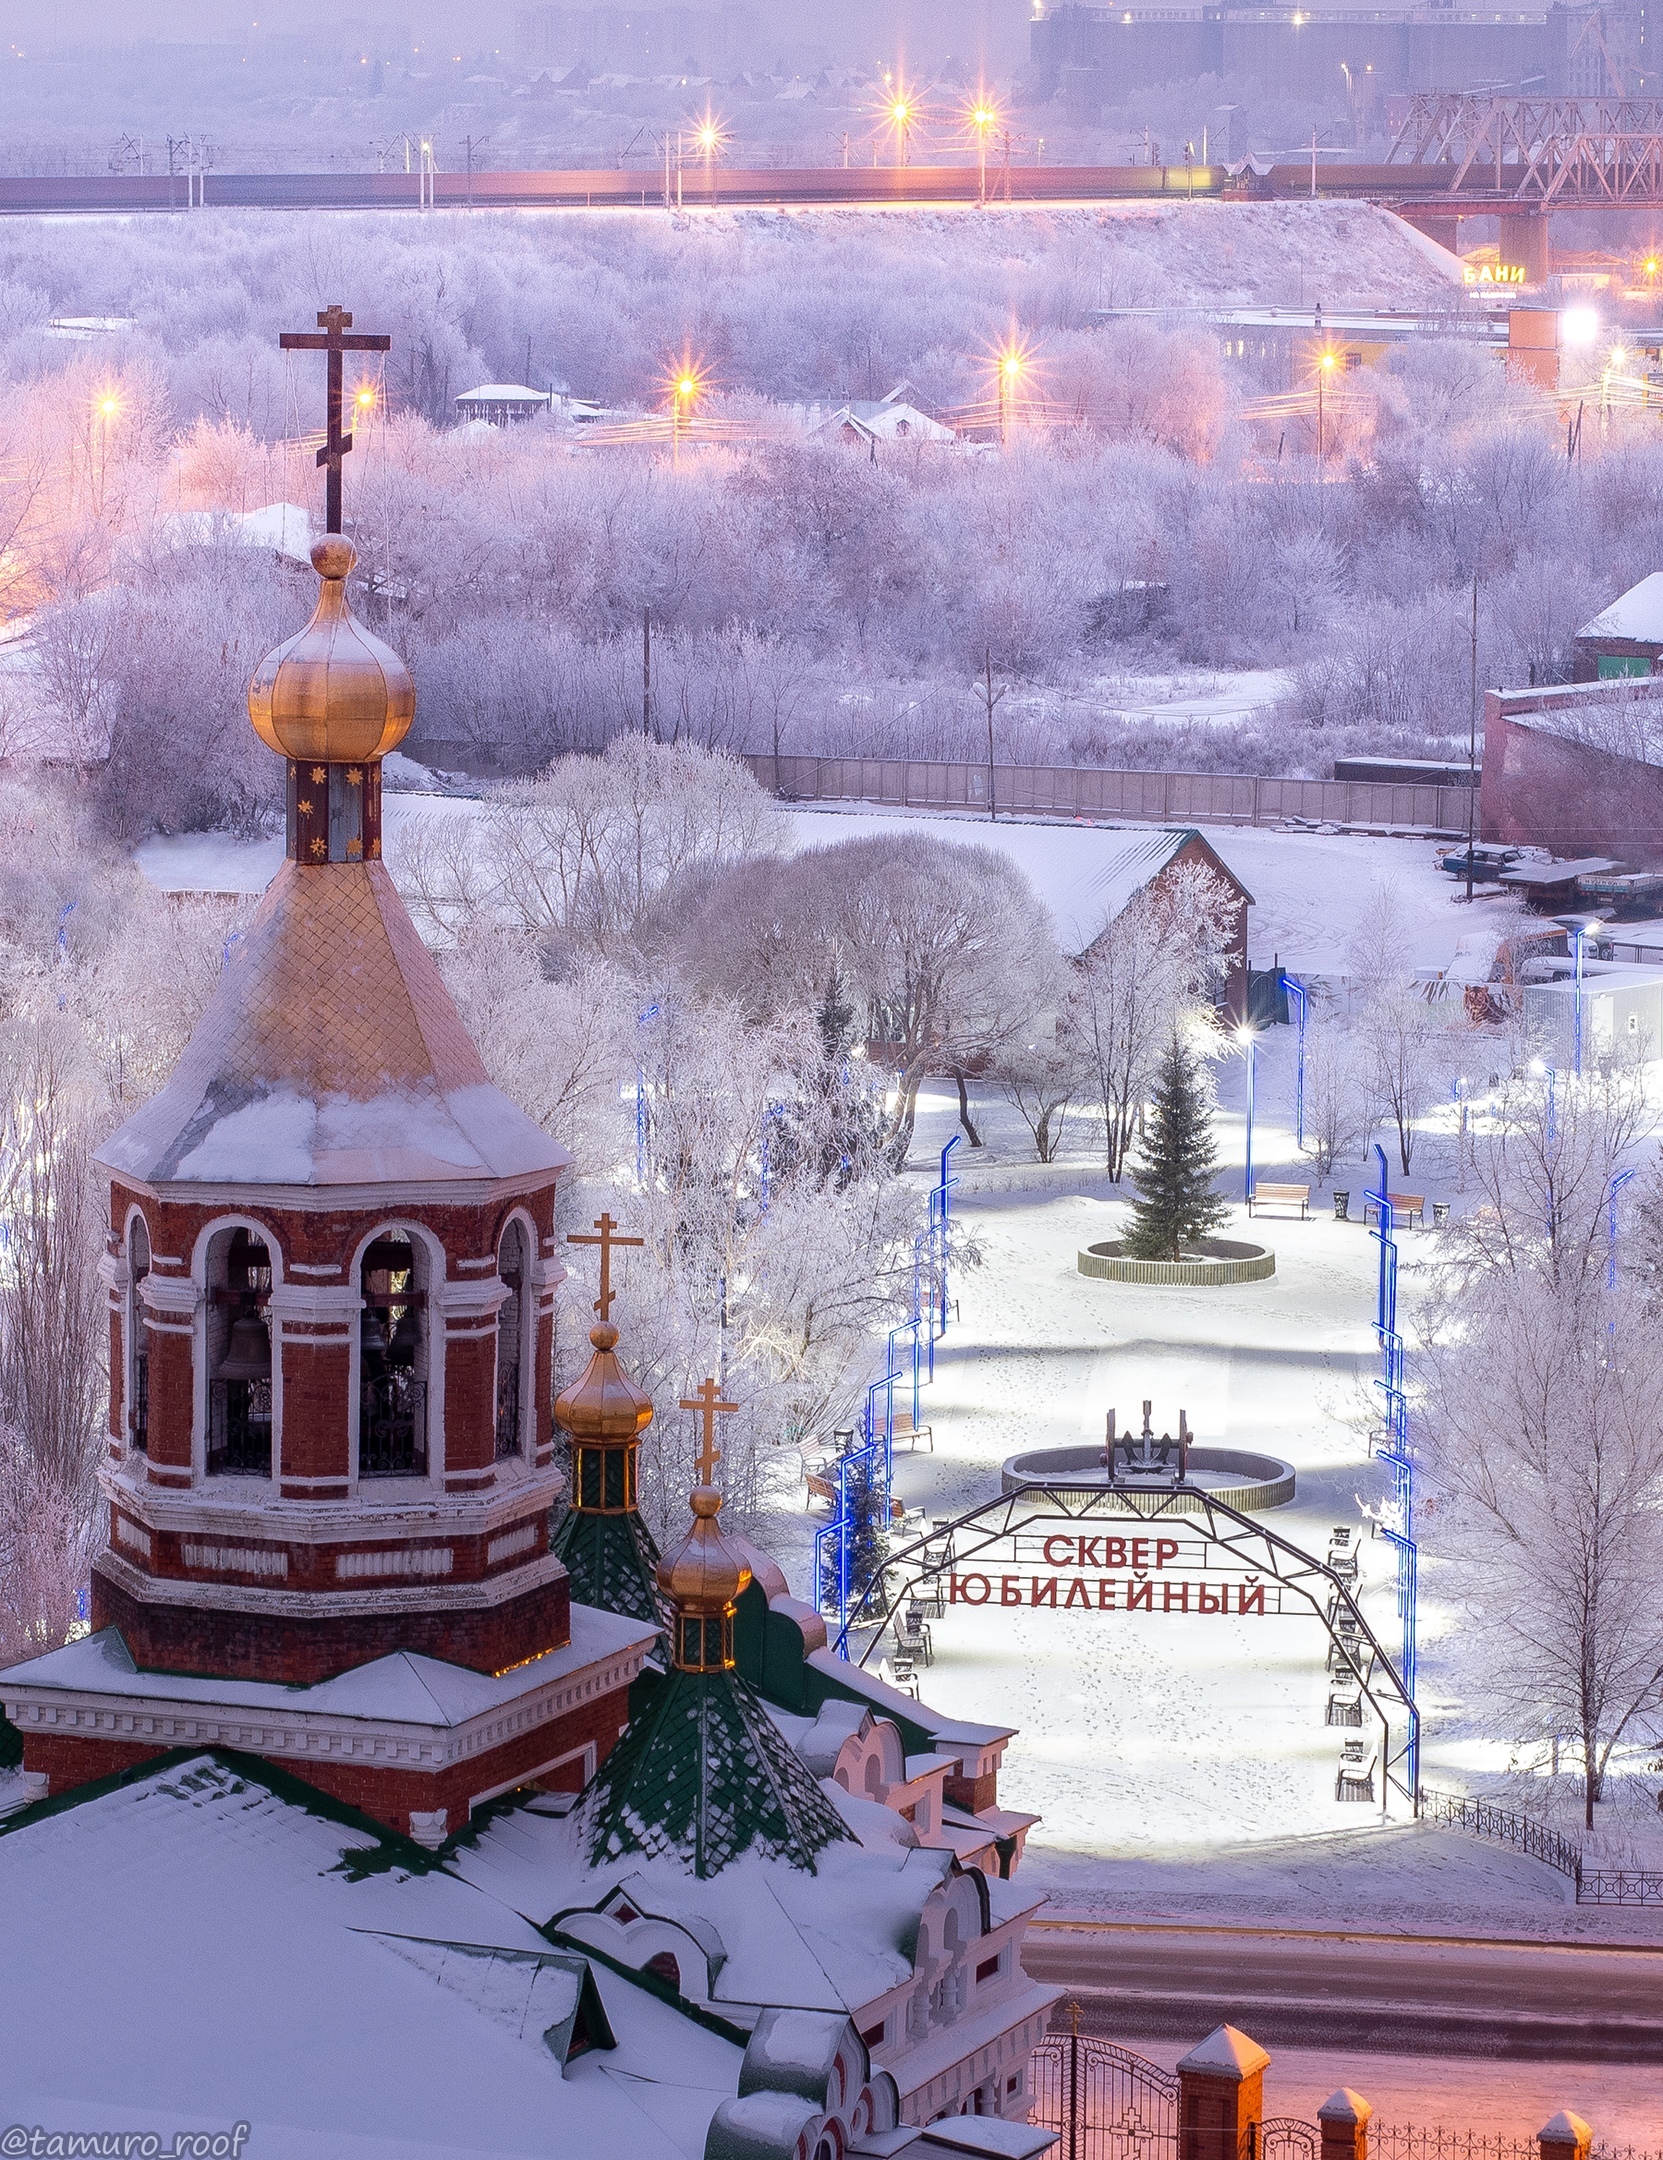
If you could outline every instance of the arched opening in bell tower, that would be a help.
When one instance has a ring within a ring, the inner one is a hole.
[[[495,1456],[498,1460],[521,1455],[527,1426],[525,1373],[527,1295],[529,1287],[529,1253],[524,1227],[518,1220],[509,1223],[499,1246],[498,1273],[508,1293],[499,1309],[497,1343]]]
[[[365,1252],[360,1267],[361,1297],[359,1391],[359,1477],[426,1476],[428,1465],[427,1418],[427,1302],[422,1249],[400,1230],[380,1231]]]
[[[209,1475],[271,1476],[273,1410],[271,1342],[265,1312],[273,1282],[269,1250],[257,1235],[241,1224],[214,1237],[207,1256],[209,1289],[206,1334],[208,1383],[206,1468]]]

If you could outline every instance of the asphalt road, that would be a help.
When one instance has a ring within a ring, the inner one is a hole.
[[[1663,2066],[1663,1952],[1399,1937],[1125,1925],[1091,1927],[1042,1923],[1029,1930],[1023,1961],[1033,1978],[1067,1987],[1081,2007],[1081,2030],[1118,2041],[1200,2039],[1221,2022],[1234,2024],[1267,2047],[1339,2046],[1364,2052]]]

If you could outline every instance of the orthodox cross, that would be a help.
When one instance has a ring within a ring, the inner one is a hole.
[[[281,333],[279,343],[282,350],[324,351],[327,356],[326,440],[317,454],[317,465],[326,468],[326,533],[342,532],[342,459],[353,448],[353,436],[342,428],[344,385],[344,354],[348,351],[388,351],[391,339],[387,335],[351,332],[353,316],[336,303],[317,314],[318,333]]]
[[[607,1211],[594,1224],[595,1233],[568,1233],[568,1242],[600,1246],[600,1294],[593,1306],[603,1324],[609,1324],[610,1307],[616,1294],[611,1286],[610,1261],[613,1247],[642,1247],[646,1241],[642,1238],[617,1235],[618,1227]]]
[[[679,1406],[685,1410],[703,1413],[703,1446],[695,1462],[702,1482],[706,1487],[711,1484],[715,1467],[721,1459],[721,1453],[715,1446],[715,1420],[718,1414],[729,1414],[737,1411],[739,1405],[720,1399],[721,1390],[713,1378],[706,1378],[692,1399],[681,1399]]]

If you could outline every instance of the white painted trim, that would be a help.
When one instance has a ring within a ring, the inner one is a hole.
[[[490,1611],[512,1599],[560,1579],[566,1571],[553,1553],[539,1554],[522,1567],[472,1581],[455,1582],[424,1578],[407,1586],[391,1584],[367,1590],[276,1590],[223,1582],[159,1576],[135,1568],[111,1547],[97,1554],[93,1566],[140,1604],[214,1613],[232,1612],[277,1620]]]
[[[130,1190],[163,1203],[232,1210],[328,1214],[361,1213],[396,1206],[486,1207],[509,1196],[529,1195],[550,1189],[574,1158],[561,1149],[561,1163],[501,1178],[464,1178],[389,1184],[266,1185],[185,1180],[151,1182],[105,1162],[94,1154],[94,1165]],[[172,1256],[152,1256],[163,1264],[182,1265],[182,1260]]]
[[[553,1507],[565,1487],[565,1479],[552,1464],[534,1470],[512,1458],[499,1466],[494,1487],[474,1494],[433,1494],[419,1481],[379,1481],[385,1496],[366,1491],[353,1500],[319,1501],[280,1497],[259,1480],[257,1497],[223,1489],[240,1481],[216,1478],[189,1492],[160,1490],[146,1483],[144,1458],[132,1457],[120,1467],[102,1466],[99,1475],[102,1494],[152,1530],[234,1539],[256,1537],[289,1543],[325,1544],[413,1538],[490,1536],[517,1519]],[[339,1486],[345,1480],[329,1477],[316,1483]],[[408,1489],[385,1494],[389,1482]]]
[[[526,1693],[453,1726],[301,1708],[302,1691],[297,1690],[295,1707],[267,1713],[212,1699],[213,1681],[201,1681],[201,1696],[192,1701],[144,1696],[140,1675],[130,1693],[118,1695],[0,1681],[0,1701],[8,1717],[24,1732],[159,1743],[161,1747],[225,1746],[276,1758],[359,1761],[378,1767],[439,1771],[485,1754],[527,1731],[609,1695],[622,1694],[639,1671],[650,1644],[645,1642],[545,1681],[528,1675]],[[510,1782],[525,1783],[534,1771]]]

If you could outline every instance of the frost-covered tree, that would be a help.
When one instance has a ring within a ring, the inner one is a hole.
[[[1654,1590],[1663,1566],[1663,1360],[1655,1354],[1655,1322],[1626,1278],[1610,1290],[1599,1273],[1558,1283],[1543,1266],[1493,1267],[1470,1281],[1461,1311],[1424,1354],[1429,1386],[1421,1442],[1437,1506],[1431,1517],[1434,1545],[1454,1564],[1450,1582],[1472,1621],[1475,1685],[1512,1718],[1521,1737],[1546,1730],[1574,1735],[1581,1756],[1585,1823],[1589,1827],[1614,1748],[1654,1731],[1663,1707],[1663,1617]]]

